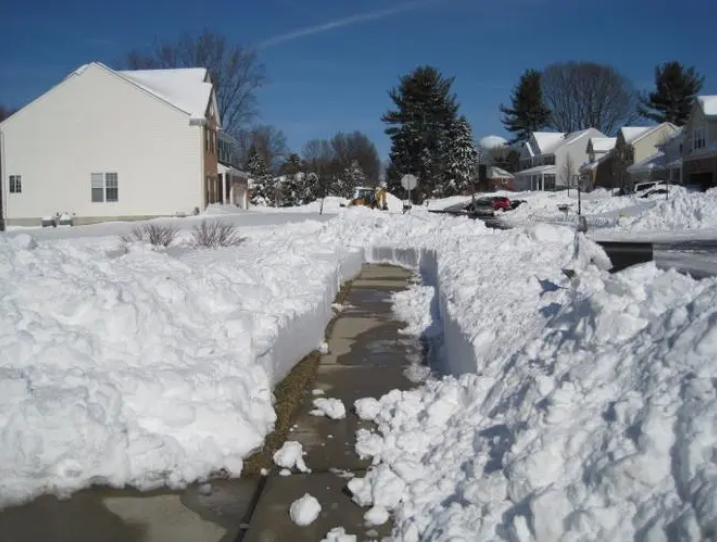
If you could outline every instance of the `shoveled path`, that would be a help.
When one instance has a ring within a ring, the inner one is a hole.
[[[301,442],[307,454],[305,460],[312,473],[282,477],[277,472],[267,477],[248,525],[238,538],[242,542],[272,542],[276,541],[319,542],[333,527],[344,527],[347,533],[357,535],[359,541],[380,539],[390,534],[391,526],[366,527],[363,518],[364,510],[353,503],[347,490],[348,476],[364,474],[369,462],[359,460],[354,451],[356,429],[364,426],[353,411],[354,400],[365,397],[378,397],[393,389],[409,389],[412,385],[404,374],[406,366],[413,362],[420,362],[420,346],[416,340],[398,333],[403,324],[393,320],[390,299],[391,293],[405,288],[411,276],[407,271],[391,266],[367,265],[352,285],[346,307],[331,326],[328,342],[330,353],[322,358],[315,387],[326,392],[323,396],[341,399],[347,408],[347,419],[337,420],[311,415],[313,395],[307,394],[297,424],[289,438]],[[322,512],[315,522],[306,527],[295,526],[288,513],[291,503],[306,493],[313,495],[321,504]]]

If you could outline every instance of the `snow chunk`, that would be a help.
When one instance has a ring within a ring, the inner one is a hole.
[[[322,508],[317,499],[309,494],[307,492],[304,496],[298,499],[291,504],[289,512],[290,517],[295,524],[299,526],[308,526],[316,520],[320,513]]]
[[[378,400],[370,397],[356,400],[354,404],[355,409],[358,416],[361,420],[370,421],[374,420],[381,408]]]
[[[295,441],[288,441],[283,444],[281,448],[274,453],[273,458],[274,461],[277,466],[289,469],[295,468],[301,472],[307,473],[312,471],[306,466],[303,457],[304,454],[302,444]]]
[[[321,542],[357,542],[357,535],[347,534],[345,528],[341,527],[337,527],[329,531],[326,536]]]
[[[342,401],[335,398],[318,398],[313,400],[313,404],[316,408],[310,412],[312,415],[319,416],[326,416],[335,420],[346,418],[346,410]]]
[[[377,526],[385,524],[389,519],[390,515],[387,509],[379,506],[375,506],[365,513],[364,517],[367,526]]]

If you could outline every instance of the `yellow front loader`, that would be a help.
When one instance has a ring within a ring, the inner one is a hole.
[[[387,201],[386,194],[387,192],[385,187],[369,188],[371,187],[357,187],[349,204],[349,206],[364,206],[373,209],[387,210]]]

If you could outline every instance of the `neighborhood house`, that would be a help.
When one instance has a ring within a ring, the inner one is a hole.
[[[596,129],[591,128],[571,133],[549,132],[533,132],[529,140],[523,144],[520,159],[520,170],[515,175],[514,187],[516,191],[531,190],[553,190],[566,188],[575,185],[580,173],[580,166],[589,160],[586,150],[586,142],[591,138],[602,138],[606,136]]]
[[[5,218],[10,225],[38,225],[44,216],[73,215],[76,225],[112,220],[130,220],[197,213],[211,203],[246,203],[247,179],[226,159],[219,161],[220,114],[210,74],[204,68],[128,71],[115,71],[95,61],[77,69],[57,85],[0,124],[0,161]]]

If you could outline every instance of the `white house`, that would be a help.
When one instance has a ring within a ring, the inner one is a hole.
[[[533,132],[529,140],[523,144],[520,161],[521,170],[515,174],[514,186],[516,191],[531,190],[552,190],[566,188],[572,184],[579,174],[579,167],[588,161],[587,142],[590,138],[606,138],[599,130],[591,128],[571,133],[547,132]]]
[[[0,124],[1,182],[6,221],[10,224],[38,225],[42,217],[68,213],[80,224],[120,219],[137,219],[197,212],[210,203],[225,201],[228,190],[221,186],[217,168],[217,136],[221,125],[213,85],[207,69],[197,68],[165,70],[115,71],[100,63],[93,62],[79,68],[54,87]]]

